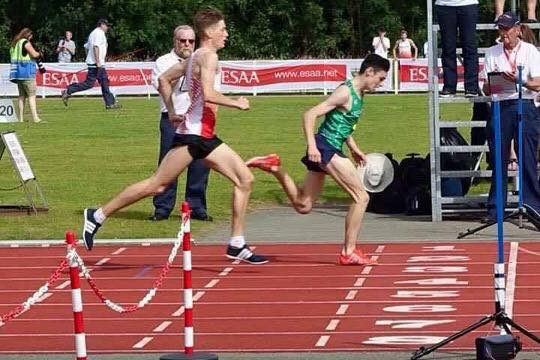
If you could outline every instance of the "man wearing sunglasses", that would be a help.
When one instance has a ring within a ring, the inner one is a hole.
[[[522,96],[523,102],[523,163],[518,165],[523,167],[523,198],[524,206],[533,219],[533,224],[540,232],[540,185],[537,173],[537,151],[540,135],[540,114],[535,107],[534,102],[535,95],[540,89],[540,54],[534,45],[521,40],[521,29],[518,17],[512,12],[506,12],[497,19],[496,24],[499,29],[500,43],[488,49],[485,59],[483,77],[487,79],[489,73],[498,72],[507,80],[513,83],[518,83],[518,66],[523,66],[522,78],[523,90]],[[504,203],[506,206],[507,190],[507,168],[509,161],[510,148],[512,139],[517,139],[518,123],[518,94],[517,87],[511,86],[511,89],[495,94],[491,94],[495,98],[500,101],[501,137],[503,168],[503,191]],[[483,221],[489,221],[496,219],[495,196],[495,171],[493,173],[487,208],[489,213],[489,218]],[[495,150],[493,122],[489,122],[487,131],[489,147],[492,154]],[[487,80],[484,84],[484,92],[489,95],[491,90]]]
[[[191,218],[204,221],[212,221],[212,217],[207,214],[206,197],[206,190],[208,182],[209,170],[201,160],[195,160],[189,165],[187,174],[185,198],[189,203],[192,210]],[[173,50],[157,59],[152,74],[152,84],[157,90],[159,76],[174,65],[187,59],[193,52],[195,44],[195,32],[189,25],[180,25],[173,31]],[[163,193],[154,196],[153,203],[155,208],[154,213],[148,220],[158,221],[167,219],[173,210],[176,202],[177,179],[167,186]],[[161,118],[160,123],[160,148],[158,165],[172,146],[176,129],[169,120],[167,108],[162,98],[160,97]],[[190,105],[190,101],[188,92],[175,91],[173,96],[174,107],[177,113],[185,113]],[[175,90],[180,88],[183,78],[175,83]]]

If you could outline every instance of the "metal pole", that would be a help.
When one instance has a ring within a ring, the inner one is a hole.
[[[504,270],[504,231],[503,226],[504,222],[503,218],[504,214],[505,205],[503,201],[502,180],[503,163],[502,158],[501,130],[500,107],[500,103],[496,100],[492,104],[494,130],[495,154],[495,174],[496,196],[496,210],[497,226],[498,244],[497,261],[494,267],[495,306],[497,312],[505,309],[505,286],[504,281],[505,277]]]

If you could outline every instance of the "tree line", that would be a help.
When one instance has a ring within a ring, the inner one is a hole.
[[[114,60],[151,60],[171,49],[172,29],[181,24],[191,24],[193,16],[199,8],[210,7],[220,9],[225,15],[229,33],[228,45],[220,54],[221,59],[289,59],[312,58],[358,58],[371,51],[371,42],[379,27],[385,27],[393,44],[397,39],[401,28],[407,29],[411,38],[420,46],[426,39],[426,0],[216,0],[212,1],[194,0],[25,0],[0,0],[0,62],[9,62],[10,39],[23,27],[30,27],[34,33],[33,41],[43,53],[46,61],[56,61],[56,46],[66,30],[70,30],[77,45],[76,61],[84,61],[83,45],[99,17],[105,17],[114,24],[108,35],[109,47],[109,57]],[[489,22],[493,20],[492,0],[483,0],[481,4],[482,21]]]

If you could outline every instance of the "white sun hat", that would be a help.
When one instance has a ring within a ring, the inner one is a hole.
[[[373,193],[382,192],[386,187],[392,183],[394,176],[394,169],[391,160],[383,154],[379,153],[371,153],[366,155],[367,159],[365,166],[358,166],[357,169],[360,179],[366,191]]]

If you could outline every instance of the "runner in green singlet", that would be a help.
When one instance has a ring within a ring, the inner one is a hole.
[[[355,246],[369,198],[359,179],[354,162],[361,165],[367,159],[355,142],[352,134],[362,112],[364,93],[372,91],[379,87],[386,78],[390,65],[389,61],[375,54],[370,54],[365,59],[358,74],[343,83],[324,101],[307,111],[303,117],[303,128],[307,143],[307,152],[302,161],[308,170],[302,187],[297,187],[290,175],[281,167],[279,155],[274,154],[250,159],[245,163],[250,167],[255,167],[270,173],[276,177],[287,194],[295,210],[303,215],[309,213],[322,190],[326,173],[353,198],[345,222],[345,240],[337,263],[343,265],[376,265],[373,260]],[[316,134],[314,132],[316,120],[321,116],[325,117]],[[343,143],[349,148],[353,162],[343,152]]]

